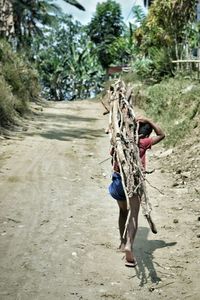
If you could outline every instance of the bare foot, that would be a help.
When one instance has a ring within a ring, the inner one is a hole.
[[[130,267],[135,267],[137,264],[137,262],[133,254],[132,250],[128,247],[126,246],[124,250],[125,251],[125,255],[126,259],[125,266]]]

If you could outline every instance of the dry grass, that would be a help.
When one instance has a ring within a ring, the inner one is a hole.
[[[194,130],[197,131],[200,127],[199,117],[200,113],[200,86],[198,82],[182,78],[171,78],[163,80],[161,83],[148,86],[143,84],[139,86],[140,91],[136,93],[136,104],[145,110],[146,115],[151,116],[153,119],[161,124],[167,135],[167,137],[164,142],[166,146],[174,146],[176,145],[189,134],[193,134]]]
[[[12,124],[17,124],[17,117],[24,116],[29,110],[29,102],[37,100],[40,89],[37,74],[33,68],[29,64],[25,62],[23,57],[20,57],[17,53],[13,52],[9,44],[3,40],[0,40],[0,127],[8,127]]]

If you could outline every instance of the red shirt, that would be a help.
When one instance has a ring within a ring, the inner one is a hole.
[[[144,171],[146,168],[146,154],[145,156],[146,150],[151,149],[152,143],[152,138],[148,137],[146,138],[140,139],[139,142],[139,153],[142,165],[144,167]]]
[[[152,138],[148,137],[146,138],[140,139],[139,142],[139,153],[142,165],[145,171],[146,167],[146,155],[145,157],[146,150],[150,149],[152,145]],[[119,166],[117,161],[115,160],[113,166],[114,171],[116,172],[120,172]],[[113,149],[112,147],[110,155],[111,154],[113,157],[114,153],[114,147]],[[115,159],[114,157],[112,158]]]

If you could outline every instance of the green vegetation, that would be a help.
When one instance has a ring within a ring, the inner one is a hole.
[[[103,68],[106,69],[110,66],[109,65],[115,61],[117,55],[116,51],[113,51],[116,47],[118,39],[121,36],[123,29],[122,17],[121,8],[119,4],[112,0],[108,0],[102,3],[98,3],[96,8],[96,12],[90,23],[88,27],[88,31],[92,42],[94,42],[97,48],[97,54],[100,62]]]
[[[101,65],[99,64],[94,45],[90,40],[86,32],[85,27],[78,22],[73,20],[72,16],[64,15],[57,18],[57,22],[49,28],[45,29],[45,39],[42,37],[35,38],[33,42],[32,53],[38,70],[40,75],[40,79],[43,87],[43,94],[47,99],[56,100],[70,100],[76,98],[82,99],[90,97],[99,92],[103,78],[103,71]]]
[[[40,87],[38,81],[38,77],[37,72],[16,53],[14,53],[9,44],[1,39],[0,44],[0,125],[5,126],[17,122],[17,116],[23,116],[28,110],[28,101],[35,101],[38,97],[40,91]]]
[[[186,64],[184,69],[177,63],[177,71],[171,60],[188,59],[194,58],[193,54],[199,46],[199,23],[195,20],[196,14],[196,1],[178,0],[163,0],[165,1],[154,0],[146,18],[140,8],[136,7],[133,8],[133,15],[136,21],[137,26],[132,27],[133,35],[133,49],[132,72],[124,77],[126,81],[134,83],[134,89],[138,105],[145,110],[146,114],[161,123],[167,134],[167,138],[164,143],[173,147],[194,130],[194,128],[198,129],[200,125],[198,120],[200,112],[200,90],[199,81],[191,78],[191,70]]]
[[[138,101],[138,105],[145,110],[146,114],[150,116],[155,120],[161,123],[167,134],[167,137],[164,142],[168,146],[174,146],[180,142],[180,140],[192,132],[193,129],[200,126],[199,120],[200,112],[200,87],[199,83],[188,79],[185,79],[181,77],[176,78],[172,78],[166,79],[157,84],[149,86],[144,84],[139,86],[138,90],[134,91],[136,92]]]
[[[0,39],[0,126],[9,127],[13,124],[18,124],[19,118],[25,115],[29,110],[29,102],[37,100],[41,91],[41,87],[39,83],[43,81],[42,75],[40,73],[40,79],[38,73],[41,69],[39,64],[39,54],[35,52],[35,45],[34,40],[44,40],[44,33],[47,28],[52,28],[57,21],[57,15],[61,16],[61,9],[51,0],[38,1],[12,0],[14,1],[4,0],[0,8]],[[65,2],[75,6],[79,9],[84,10],[84,8],[77,0],[65,0]],[[54,73],[53,76],[55,77],[59,69],[53,69]],[[49,61],[51,61],[53,57],[49,57]],[[52,45],[48,44],[50,49]],[[60,57],[60,61],[64,58]],[[37,48],[38,52],[41,49]],[[11,42],[9,45],[7,41]],[[36,68],[38,66],[38,71]]]
[[[163,76],[168,75],[173,76],[174,72],[174,68],[171,62],[173,60],[186,59],[192,55],[193,46],[197,46],[199,38],[199,30],[195,29],[197,23],[195,23],[196,9],[196,1],[194,0],[189,1],[185,0],[154,0],[154,1],[146,17],[139,19],[140,25],[134,32],[134,37],[136,41],[136,47],[139,47],[140,51],[140,56],[151,61],[151,65],[149,68],[149,72],[145,75],[152,76],[158,80],[162,79]]]
[[[0,76],[0,126],[5,126],[10,124],[13,123],[15,115],[14,104],[15,100],[10,88],[6,82],[3,76]]]

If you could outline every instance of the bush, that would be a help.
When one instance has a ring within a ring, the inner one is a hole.
[[[133,63],[132,67],[133,71],[134,72],[139,76],[144,79],[150,77],[152,73],[152,66],[153,62],[150,59],[146,58],[137,58]]]
[[[1,75],[0,78],[0,126],[6,127],[7,126],[12,123],[13,123],[15,117],[15,113],[14,106],[15,99],[12,93],[10,88],[7,84],[5,80]]]
[[[28,105],[29,101],[33,101],[37,100],[40,91],[40,87],[38,79],[37,73],[31,65],[27,63],[23,57],[18,54],[13,52],[9,44],[3,40],[0,40],[0,83],[1,87],[0,92],[0,117],[1,115],[0,125],[3,126],[6,124],[14,122],[17,115],[23,116],[24,114],[28,112]]]
[[[2,73],[8,83],[12,88],[12,93],[20,99],[25,99],[25,101],[36,100],[38,97],[38,93],[40,92],[40,88],[39,84],[37,71],[27,62],[24,57],[18,54],[13,52],[9,44],[2,40],[0,42],[0,60],[2,69]]]

